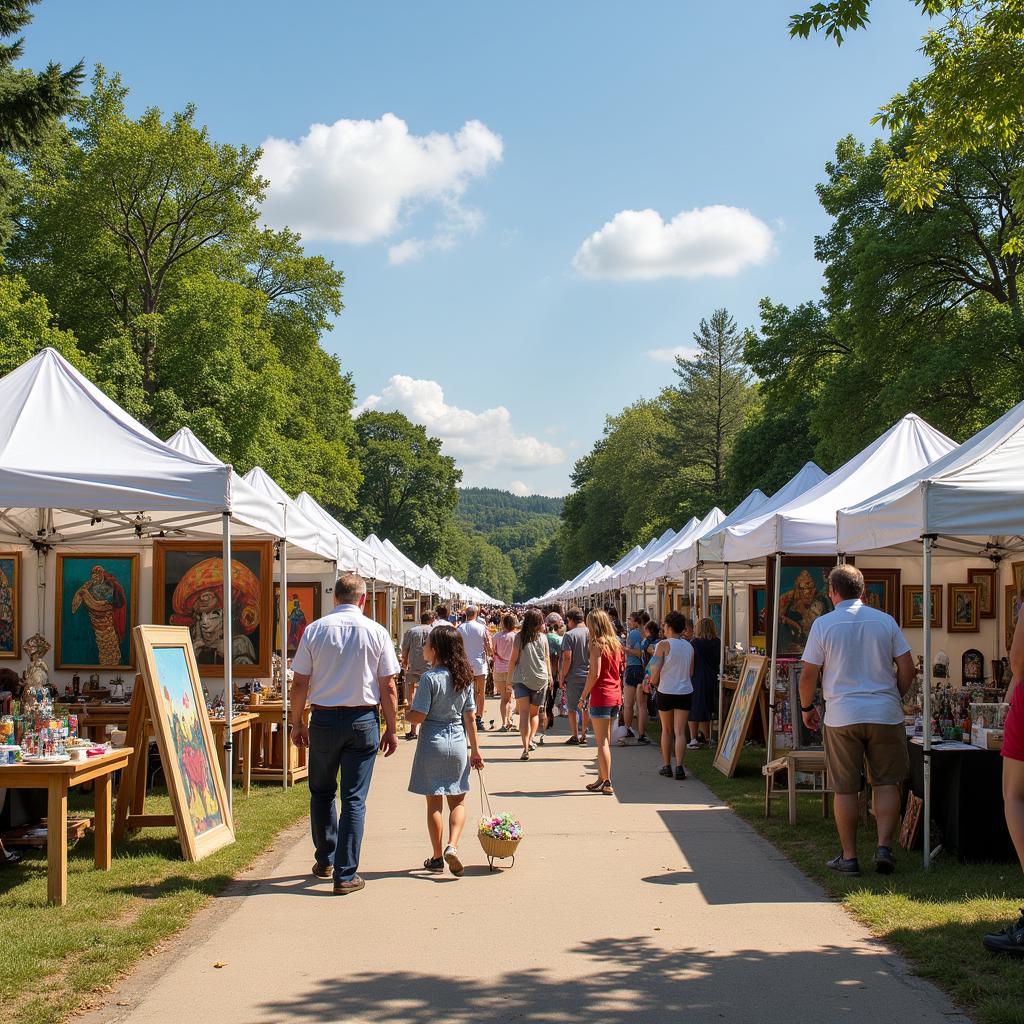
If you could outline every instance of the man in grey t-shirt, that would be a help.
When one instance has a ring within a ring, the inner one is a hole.
[[[589,634],[585,625],[582,611],[574,607],[565,614],[569,628],[562,637],[561,652],[559,656],[559,684],[564,686],[572,736],[565,742],[569,745],[585,744],[590,715],[584,710],[581,721],[577,708],[586,685],[589,669]]]
[[[432,611],[426,610],[421,615],[421,624],[408,629],[402,638],[401,649],[401,660],[406,686],[405,698],[408,706],[411,706],[419,680],[429,667],[424,657],[423,648],[425,641],[429,638],[435,616]],[[407,741],[417,738],[416,726],[412,725],[406,736]]]

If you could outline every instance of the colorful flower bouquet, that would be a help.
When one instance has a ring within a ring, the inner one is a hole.
[[[493,859],[514,858],[518,846],[524,834],[521,822],[514,816],[508,813],[502,813],[494,816],[481,818],[478,827],[478,839],[493,868]]]

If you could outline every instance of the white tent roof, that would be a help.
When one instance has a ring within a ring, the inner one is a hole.
[[[260,467],[254,467],[242,478],[255,490],[286,510],[285,523],[286,533],[288,541],[331,561],[336,560],[338,555],[335,537],[314,524],[290,496]]]
[[[605,566],[599,561],[594,561],[583,570],[572,580],[561,588],[559,592],[559,596],[575,596],[576,591],[597,575]]]
[[[297,497],[295,503],[310,520],[321,530],[335,538],[338,546],[337,562],[340,568],[355,572],[366,578],[382,579],[387,583],[387,578],[377,575],[377,560],[374,554],[359,538],[333,517],[306,492],[302,492]]]
[[[675,574],[694,569],[702,558],[707,545],[718,540],[719,545],[724,542],[720,539],[725,528],[743,521],[764,508],[770,499],[759,489],[754,489],[739,505],[714,528],[703,536],[693,538],[683,547],[672,552],[666,561],[666,570],[668,574]]]
[[[641,564],[654,553],[667,547],[679,534],[675,531],[668,527],[659,537],[652,538],[645,546],[616,569],[616,576],[615,580],[616,588],[620,588],[626,585],[626,579],[631,569]],[[698,521],[694,517],[684,529]]]
[[[606,589],[613,589],[617,586],[614,581],[618,574],[626,566],[643,552],[638,544],[628,552],[604,573],[590,580],[583,588],[583,595],[588,596]]]
[[[425,575],[422,570],[413,560],[409,558],[388,539],[384,538],[380,543],[391,559],[402,571],[406,581],[403,585],[408,589],[412,589],[424,593],[431,593],[431,581]]]
[[[1024,532],[1024,401],[957,448],[861,503],[844,509],[837,514],[839,551],[851,552],[881,549],[919,540],[926,535],[953,537],[1003,545],[1009,540],[1017,547]]]
[[[837,554],[836,511],[863,500],[894,481],[902,479],[949,452],[955,445],[950,439],[914,414],[909,414],[856,456],[812,488],[780,509],[759,515],[727,530],[723,555],[726,562],[748,562],[777,553],[816,555]]]
[[[718,507],[714,507],[699,523],[680,532],[671,544],[643,563],[631,572],[631,582],[642,584],[668,576],[671,559],[677,554],[685,551],[688,546],[717,527],[726,516]]]
[[[40,526],[38,509],[54,509],[51,542],[104,532],[110,537],[118,526],[134,537],[136,527],[146,534],[160,529],[159,519],[181,521],[182,513],[220,514],[233,508],[230,468],[200,460],[171,448],[116,405],[53,349],[45,349],[0,380],[0,492],[3,496],[2,531],[6,536],[35,537]],[[105,530],[97,530],[93,512],[119,512],[103,517]],[[175,513],[174,517],[154,516],[153,512]]]
[[[433,569],[428,562],[422,567],[422,571],[430,585],[430,592],[438,594],[441,598],[446,598],[451,596],[450,588],[447,584]]]
[[[640,585],[652,578],[646,576],[646,567],[652,560],[670,550],[678,543],[683,542],[691,536],[694,529],[699,525],[700,521],[696,517],[692,517],[678,532],[666,531],[653,546],[649,545],[644,552],[625,572],[621,573],[619,578],[620,586],[629,586]]]

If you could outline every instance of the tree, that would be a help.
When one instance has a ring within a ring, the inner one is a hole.
[[[89,363],[80,352],[73,335],[54,327],[53,317],[44,297],[32,293],[24,279],[16,276],[0,276],[0,376],[5,375],[46,347],[53,347],[80,369],[88,371]]]

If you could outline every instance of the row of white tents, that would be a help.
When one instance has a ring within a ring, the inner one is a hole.
[[[156,538],[220,538],[224,564],[231,564],[232,539],[269,539],[276,544],[281,595],[280,621],[287,621],[285,590],[290,573],[325,574],[343,570],[359,572],[373,588],[388,588],[387,617],[391,618],[395,595],[486,604],[499,603],[485,593],[412,561],[387,539],[357,537],[305,492],[293,499],[259,466],[242,476],[217,459],[190,430],[182,429],[165,443],[122,409],[52,349],[45,349],[0,380],[0,542],[37,555],[36,628],[42,630],[46,621],[46,590],[53,580],[50,552],[102,545],[136,549]],[[232,717],[232,664],[227,658],[224,695],[228,720]],[[224,650],[232,650],[232,615],[225,615]],[[286,664],[286,630],[281,630],[281,658]]]

